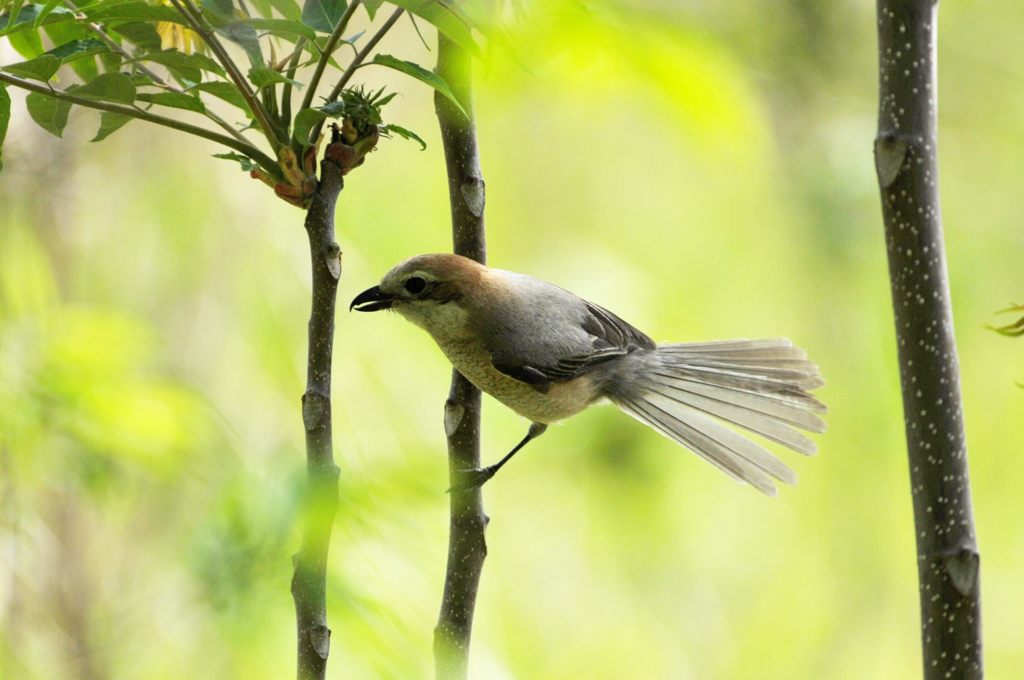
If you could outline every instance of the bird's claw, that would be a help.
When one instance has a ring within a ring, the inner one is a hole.
[[[486,482],[493,477],[497,470],[495,466],[481,468],[466,468],[459,470],[459,475],[461,479],[447,490],[448,493],[463,491],[467,491],[481,486]]]

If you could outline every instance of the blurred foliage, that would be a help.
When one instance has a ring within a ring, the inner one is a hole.
[[[830,427],[814,460],[793,459],[802,483],[767,500],[609,408],[594,409],[550,431],[485,488],[490,551],[483,578],[471,661],[477,678],[907,678],[919,675],[916,566],[886,261],[871,153],[876,111],[873,6],[857,2],[591,2],[533,2],[507,14],[506,46],[489,50],[479,69],[476,105],[487,190],[491,264],[542,276],[608,307],[661,340],[789,335],[822,364]],[[254,678],[291,676],[294,660],[290,556],[297,546],[295,501],[305,470],[299,400],[304,376],[308,254],[299,214],[208,156],[213,146],[135,125],[92,147],[93,117],[73,110],[62,143],[35,129],[11,87],[14,103],[0,183],[0,672],[5,678]],[[1024,5],[1004,1],[943,4],[940,42],[942,190],[982,561],[987,663],[990,677],[1013,677],[1024,665],[1024,581],[1023,462],[1006,443],[1019,440],[1023,393],[1008,379],[1021,354],[981,326],[993,303],[1020,289],[1020,177],[1024,170],[1024,89],[1024,49],[1015,38]],[[424,334],[399,319],[339,315],[334,400],[342,494],[330,564],[331,678],[427,678],[446,553],[448,499],[442,416],[449,367]],[[406,89],[391,70],[366,69],[368,91],[403,92],[387,108],[422,134],[429,148],[390,144],[348,182],[339,206],[339,239],[346,254],[341,299],[351,299],[403,256],[449,248],[446,182],[428,88]],[[484,458],[492,462],[524,434],[525,423],[487,399]],[[401,22],[380,47],[431,64],[411,22]]]
[[[991,329],[1003,335],[1010,337],[1019,337],[1024,336],[1024,317],[1012,322],[999,326],[990,326]],[[998,312],[999,314],[1012,313],[1019,313],[1024,312],[1024,305],[1014,304],[1009,307]]]

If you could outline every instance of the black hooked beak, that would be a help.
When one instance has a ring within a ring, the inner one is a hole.
[[[364,291],[354,298],[350,305],[350,311],[354,310],[362,312],[374,312],[390,308],[393,304],[393,298],[382,292],[379,286],[375,286]]]

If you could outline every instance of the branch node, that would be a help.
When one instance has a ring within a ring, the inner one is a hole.
[[[302,410],[304,426],[307,432],[312,431],[320,424],[330,407],[330,399],[327,395],[315,392],[311,390],[306,392],[302,398]]]
[[[483,215],[485,204],[485,185],[483,179],[478,177],[470,177],[460,185],[460,190],[463,198],[468,208],[473,215],[478,218]]]
[[[450,438],[453,436],[461,423],[466,411],[465,406],[453,399],[449,399],[445,402],[444,423],[444,428],[446,436]]]
[[[331,631],[326,625],[314,625],[307,630],[307,632],[311,646],[320,658],[326,660],[329,655]]]
[[[331,242],[324,247],[323,254],[324,260],[330,274],[336,281],[340,279],[341,273],[341,251],[339,245],[335,242]]]
[[[902,170],[909,146],[908,138],[891,131],[887,131],[878,135],[875,141],[874,152],[877,176],[883,188],[887,188],[893,184]]]
[[[980,564],[980,556],[977,551],[966,547],[959,547],[943,557],[943,565],[954,586],[960,594],[966,597],[974,593],[977,583]]]

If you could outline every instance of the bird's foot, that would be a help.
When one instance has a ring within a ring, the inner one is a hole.
[[[481,486],[495,475],[499,466],[494,465],[482,468],[473,468],[463,469],[459,471],[461,479],[447,490],[448,493],[459,491],[467,491]]]

